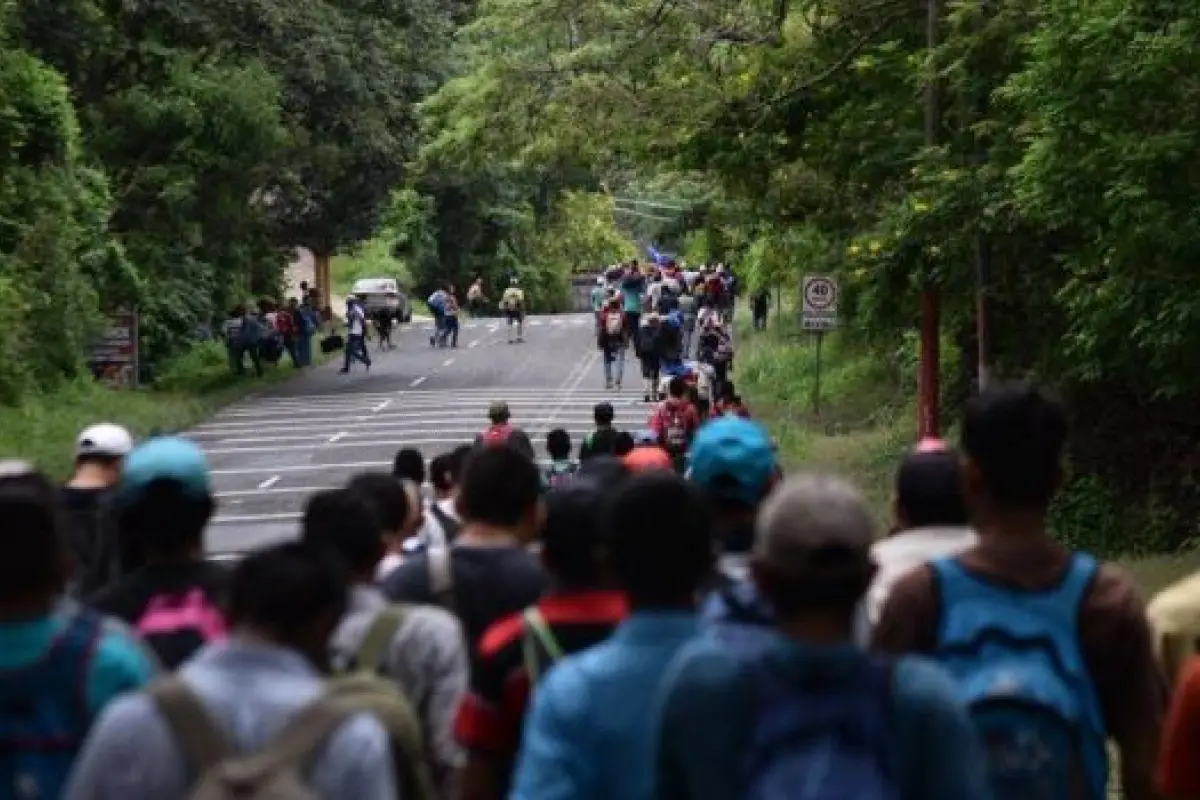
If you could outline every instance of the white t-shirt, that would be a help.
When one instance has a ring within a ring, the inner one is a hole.
[[[426,512],[423,525],[418,535],[425,543],[428,548],[443,547],[447,544],[445,531],[438,518],[430,512],[430,503],[426,503]],[[457,513],[453,498],[447,498],[436,502],[437,507],[447,516],[458,522],[462,522]]]
[[[349,312],[347,321],[348,331],[350,335],[363,335],[364,331],[364,317],[362,313],[359,309],[355,308]]]

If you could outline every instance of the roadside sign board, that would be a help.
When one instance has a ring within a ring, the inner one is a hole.
[[[137,385],[139,369],[138,334],[138,316],[136,310],[123,310],[109,316],[107,325],[93,345],[89,355],[89,364],[95,379],[112,386],[128,389]]]
[[[832,276],[822,275],[807,275],[802,280],[802,301],[801,326],[803,330],[816,331],[824,331],[836,329],[838,321],[838,283]]]

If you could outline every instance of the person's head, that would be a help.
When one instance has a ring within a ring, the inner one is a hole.
[[[632,607],[640,609],[665,608],[685,608],[694,605],[701,586],[711,575],[714,565],[714,550],[712,518],[704,498],[692,486],[672,472],[655,471],[634,476],[615,491],[603,522],[608,562],[614,578],[628,596]]]
[[[398,451],[394,459],[392,473],[395,478],[410,480],[420,485],[426,481],[426,467],[424,455],[417,449],[405,448]]]
[[[508,446],[486,448],[473,453],[466,463],[456,501],[456,509],[467,525],[483,533],[489,532],[511,534],[523,543],[533,539],[541,523],[543,510],[541,499],[541,476],[533,461],[517,450]]]
[[[571,438],[569,432],[562,428],[556,428],[548,432],[546,439],[546,449],[551,459],[558,461],[569,459],[572,448]]]
[[[627,431],[619,431],[615,436],[613,442],[613,455],[617,457],[622,457],[630,453],[635,449],[636,443],[633,436]]]
[[[540,535],[542,545],[541,556],[544,565],[562,589],[571,590],[594,589],[602,583],[603,543],[600,519],[606,489],[588,481],[574,483],[565,487],[552,489],[545,497],[546,514]]]
[[[611,403],[605,402],[600,402],[595,405],[593,411],[593,416],[595,424],[600,427],[611,426],[615,417],[615,412]]]
[[[249,555],[236,566],[230,579],[228,613],[230,623],[235,632],[264,640],[299,652],[319,667],[327,667],[329,639],[348,607],[350,583],[346,570],[340,559],[330,558],[327,549],[302,542],[288,542],[263,549]]]
[[[488,419],[494,425],[502,425],[507,423],[511,418],[511,413],[508,404],[503,401],[496,401],[490,404],[488,411]]]
[[[687,383],[682,377],[674,376],[668,381],[668,396],[675,399],[683,399],[687,391]]]
[[[71,568],[66,528],[56,488],[27,461],[0,461],[0,516],[4,521],[5,536],[0,537],[0,603],[0,619],[9,620],[38,616],[47,612],[65,587]]]
[[[826,475],[808,474],[787,478],[764,503],[758,518],[752,561],[753,576],[758,589],[777,614],[784,631],[800,638],[816,638],[820,644],[845,640],[851,635],[856,610],[876,571],[869,552],[876,532],[870,511],[858,490],[843,479]]]
[[[301,528],[301,541],[336,556],[346,568],[351,580],[357,582],[371,582],[385,551],[384,533],[389,530],[382,518],[382,506],[373,495],[352,481],[346,488],[318,492],[310,497],[305,506]],[[403,494],[398,482],[397,489]]]
[[[123,462],[134,447],[132,436],[124,427],[110,423],[99,423],[85,428],[77,438],[75,454],[75,469],[72,484],[85,484],[98,487],[114,486],[119,480]]]
[[[450,453],[444,453],[433,458],[429,465],[430,481],[436,497],[440,499],[450,496],[457,484],[452,463],[454,456]]]
[[[1061,401],[1029,383],[1004,383],[990,387],[967,403],[962,426],[963,474],[966,499],[973,518],[984,518],[1000,513],[1016,513],[1044,515],[1063,480],[1063,456],[1069,430],[1067,416]]]
[[[307,295],[309,289],[309,285],[307,281],[300,281],[299,288],[302,295]]]
[[[897,531],[920,528],[939,527],[966,527],[969,523],[964,496],[960,455],[942,444],[939,449],[924,443],[905,455],[897,471],[895,488],[894,511]]]
[[[367,472],[354,476],[347,485],[347,489],[367,497],[371,501],[380,526],[380,532],[386,545],[391,546],[396,539],[404,536],[405,527],[410,515],[409,498],[402,481],[388,474]]]
[[[134,449],[125,460],[117,498],[117,517],[122,537],[149,562],[189,560],[203,555],[204,531],[216,508],[207,457],[199,446],[184,437],[164,436],[148,440]]]
[[[692,443],[689,458],[690,478],[708,499],[720,517],[753,515],[773,487],[777,458],[768,433],[762,424],[734,416],[724,416],[705,423],[697,432]]]

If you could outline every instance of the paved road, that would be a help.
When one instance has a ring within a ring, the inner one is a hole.
[[[354,473],[375,469],[389,470],[397,449],[416,446],[429,458],[471,440],[486,424],[486,408],[492,400],[507,400],[516,424],[525,428],[543,457],[545,433],[556,426],[567,429],[576,443],[592,428],[592,405],[606,398],[615,404],[618,424],[633,430],[644,426],[649,412],[631,375],[621,395],[605,390],[589,314],[532,317],[527,323],[525,344],[508,345],[503,324],[490,319],[466,322],[457,349],[434,349],[429,346],[430,324],[417,322],[400,331],[397,350],[372,354],[375,361],[369,374],[358,364],[350,375],[337,374],[338,365],[327,365],[254,398],[232,405],[187,433],[209,453],[219,501],[218,515],[207,536],[212,555],[231,554],[293,535],[306,497],[314,491],[341,485]]]

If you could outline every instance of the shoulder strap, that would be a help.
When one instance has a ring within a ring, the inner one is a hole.
[[[229,766],[237,771],[236,777],[248,781],[271,773],[289,765],[295,765],[307,771],[320,749],[334,732],[345,722],[359,711],[354,705],[334,696],[321,696],[296,714],[264,749]]]
[[[530,606],[522,612],[524,633],[522,644],[523,662],[531,688],[540,680],[541,671],[540,667],[541,661],[537,652],[539,645],[554,662],[564,657],[564,652],[541,612],[536,606]]]
[[[429,577],[430,593],[436,603],[446,609],[455,612],[455,599],[451,551],[449,545],[430,549],[427,554]]]
[[[189,686],[180,678],[168,675],[152,683],[146,690],[148,695],[166,722],[169,729],[187,759],[201,773],[233,755],[233,751],[224,732],[219,729],[204,704]]]
[[[355,656],[356,669],[377,673],[382,669],[385,664],[388,649],[396,634],[400,630],[407,618],[407,607],[400,605],[390,605],[380,610],[367,630]]]

